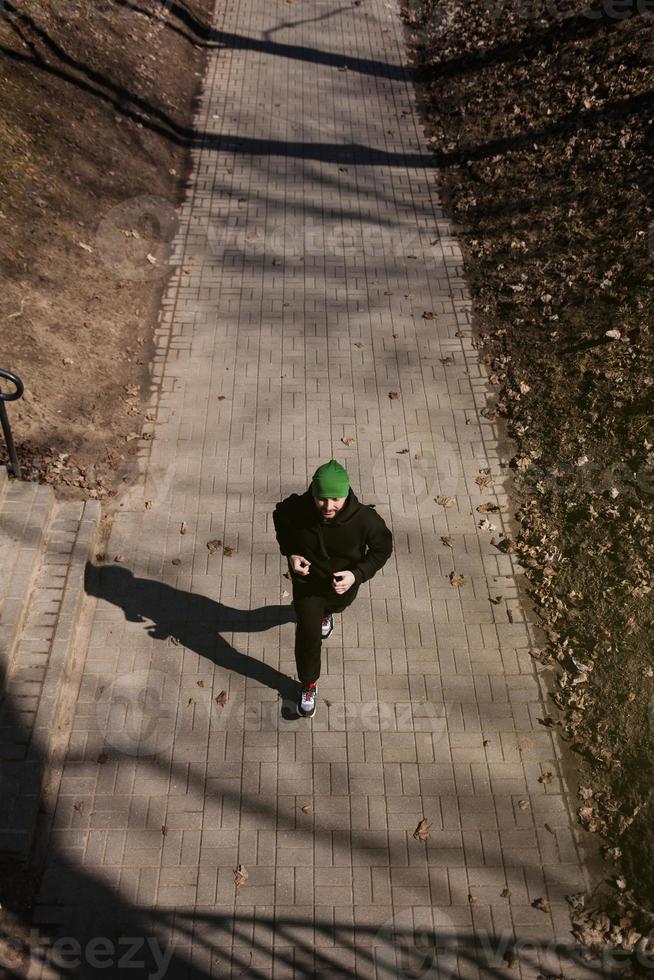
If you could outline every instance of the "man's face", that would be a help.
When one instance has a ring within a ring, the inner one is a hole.
[[[314,501],[315,505],[324,518],[331,518],[342,509],[348,497],[338,498],[326,498],[314,497]]]

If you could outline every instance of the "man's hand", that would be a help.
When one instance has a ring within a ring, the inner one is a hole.
[[[356,580],[354,574],[350,571],[345,571],[333,572],[333,587],[336,593],[340,595],[349,590]]]
[[[311,563],[305,558],[299,555],[291,555],[289,559],[290,561],[292,571],[300,575],[309,575]]]

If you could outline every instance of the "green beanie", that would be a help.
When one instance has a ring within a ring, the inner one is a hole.
[[[349,478],[346,470],[335,460],[331,459],[328,463],[322,465],[314,472],[312,480],[312,493],[315,498],[330,499],[338,499],[349,496]]]

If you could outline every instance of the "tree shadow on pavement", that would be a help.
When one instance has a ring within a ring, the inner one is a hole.
[[[147,631],[149,636],[158,640],[175,638],[179,644],[218,666],[256,681],[278,692],[283,700],[296,701],[299,688],[298,682],[269,665],[237,650],[219,634],[234,632],[260,632],[288,622],[296,622],[290,606],[274,605],[251,610],[240,610],[197,594],[184,591],[158,581],[137,577],[127,568],[115,565],[100,567],[87,563],[85,577],[85,588],[87,593],[121,608],[128,622],[141,623],[152,622]]]

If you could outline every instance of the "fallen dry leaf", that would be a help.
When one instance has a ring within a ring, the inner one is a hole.
[[[526,799],[522,799],[518,801],[518,806],[520,810],[526,810],[530,808],[530,801]]]
[[[489,595],[490,602],[494,604],[498,604],[502,601],[502,597],[503,596],[499,595],[494,597],[490,596]]]
[[[166,825],[162,825],[161,828],[161,832],[162,836],[166,836],[168,832],[167,827]]]
[[[223,546],[223,554],[228,557],[231,557],[235,552],[235,548],[232,546]]]
[[[119,554],[115,555],[113,560],[117,563],[121,563],[125,562],[125,558],[122,554]]]
[[[187,523],[186,521],[182,521],[180,528],[180,534],[184,535],[187,533],[188,527]]]
[[[146,500],[145,503],[145,509],[149,510],[153,508],[153,501],[151,500]]]
[[[237,868],[234,872],[234,879],[236,887],[241,887],[245,883],[249,876],[249,874],[245,866],[240,863]]]
[[[447,496],[439,495],[434,498],[435,502],[444,507],[450,507],[454,506],[455,502],[455,498]]]
[[[459,588],[465,583],[465,576],[456,571],[452,571],[449,576],[450,583],[452,587]]]
[[[431,823],[423,817],[417,827],[413,834],[413,838],[423,841],[430,839],[430,833]]]
[[[196,683],[198,687],[202,688],[204,687],[204,683],[203,679],[199,679]]]
[[[218,539],[212,539],[205,544],[210,554],[215,554],[222,545],[222,541]]]
[[[214,698],[216,702],[219,706],[224,707],[228,699],[228,693],[224,690],[219,693],[220,694]]]
[[[306,814],[313,812],[313,808],[312,804],[306,804],[301,807],[302,811]]]
[[[553,777],[553,773],[550,771],[543,773],[538,779],[538,782],[545,785],[549,785],[552,781]]]
[[[485,502],[477,506],[477,511],[482,513],[493,512],[498,512],[500,509],[499,505],[493,502]]]
[[[170,638],[170,642],[174,645],[178,646],[181,642],[179,638],[175,636],[171,636]]]
[[[503,957],[504,961],[509,969],[513,968],[516,963],[518,958],[513,948],[509,947],[505,952]]]
[[[451,536],[447,535],[448,536],[441,536],[441,542],[445,545],[451,548],[453,548],[453,540]]]
[[[342,437],[341,442],[347,446],[350,446],[355,443],[355,439],[352,437]]]
[[[549,912],[551,907],[549,902],[541,897],[536,899],[531,903],[532,907],[547,913]]]
[[[504,888],[500,894],[501,897],[505,898],[509,898],[511,895],[510,889],[508,887]]]
[[[468,902],[470,905],[474,905],[478,903],[478,898],[472,894],[468,894]]]
[[[389,392],[389,398],[393,400],[401,398],[400,397],[400,393],[396,391],[393,391]]]
[[[436,319],[436,314],[432,311],[424,311],[422,315],[422,318],[426,320],[432,320]]]

